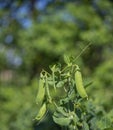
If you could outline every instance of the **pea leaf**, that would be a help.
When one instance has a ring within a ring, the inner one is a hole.
[[[64,55],[64,62],[68,65],[70,62],[70,60],[68,56],[66,55]]]
[[[104,117],[100,120],[99,120],[97,124],[100,130],[105,130],[103,129],[111,128],[111,124],[112,126],[110,119],[108,117]]]
[[[88,124],[84,121],[83,122],[83,130],[89,130],[89,128]]]
[[[64,87],[65,82],[63,81],[59,81],[56,86],[58,88]]]
[[[53,116],[53,118],[54,122],[61,126],[68,126],[70,123],[71,122],[70,118],[66,117],[57,117]]]

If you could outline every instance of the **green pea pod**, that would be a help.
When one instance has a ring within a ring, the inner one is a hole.
[[[36,104],[41,105],[44,99],[45,93],[45,89],[44,80],[42,79],[40,79],[39,82],[37,95],[36,100]]]
[[[82,76],[80,70],[80,68],[76,65],[75,79],[75,82],[77,91],[82,98],[88,98],[88,96],[83,85]]]
[[[50,93],[48,82],[47,78],[47,74],[46,76],[46,78],[45,82],[46,80],[45,84],[46,96],[47,99],[49,103],[52,103],[52,99]]]
[[[36,117],[34,118],[38,121],[40,121],[42,119],[46,112],[47,108],[46,107],[46,103],[43,103],[43,104],[38,113]]]

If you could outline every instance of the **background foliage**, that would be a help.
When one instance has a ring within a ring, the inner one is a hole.
[[[63,54],[72,55],[76,58],[82,50],[88,43],[92,43],[88,49],[76,60],[77,64],[81,67],[84,78],[84,80],[93,80],[93,83],[91,87],[87,89],[89,95],[96,103],[103,106],[106,111],[110,111],[113,107],[113,82],[112,78],[113,68],[113,55],[112,51],[113,47],[113,2],[110,0],[93,0],[89,1],[85,0],[72,0],[68,1],[64,0],[36,0],[26,1],[28,0],[20,1],[5,0],[0,2],[0,105],[0,128],[4,130],[31,130],[36,129],[40,130],[45,129],[61,129],[54,123],[48,113],[47,117],[38,126],[33,120],[38,109],[35,104],[35,99],[37,90],[38,78],[40,72],[43,68],[49,71],[49,65],[58,62],[62,62]]]

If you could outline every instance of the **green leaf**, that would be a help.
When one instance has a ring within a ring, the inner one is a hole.
[[[105,116],[100,119],[99,119],[95,117],[90,121],[91,125],[92,130],[93,129],[100,130],[104,130],[110,128],[112,128],[113,127],[113,123],[111,119],[111,118],[106,115],[107,116]]]
[[[112,124],[111,123],[110,119],[108,117],[104,117],[100,120],[99,120],[97,124],[100,130],[103,130],[107,128],[110,128]]]
[[[55,72],[56,68],[56,65],[52,65],[54,66],[50,66],[51,71]]]
[[[57,107],[56,112],[61,114],[61,116],[65,116],[68,117],[69,116],[67,112],[65,111],[63,107]]]
[[[59,81],[56,86],[58,88],[64,87],[65,82],[63,81]]]
[[[57,117],[53,116],[53,118],[54,122],[61,126],[68,126],[69,125],[71,121],[70,118],[64,117]]]
[[[79,120],[79,117],[75,114],[77,113],[72,112],[73,118],[74,125],[75,124],[77,124]]]
[[[92,85],[93,81],[91,81],[84,85],[85,88],[90,87],[88,86]]]
[[[64,55],[64,61],[68,66],[70,64],[70,60],[68,56],[66,55]]]
[[[89,130],[89,126],[88,126],[87,122],[83,121],[83,130]]]
[[[60,104],[65,104],[69,102],[69,101],[73,101],[74,100],[76,95],[75,94],[74,88],[73,90],[69,91],[67,96],[65,98],[61,99],[60,100]]]
[[[97,124],[97,118],[95,117],[91,119],[90,122],[90,128],[93,130],[98,130],[97,126],[96,122]]]
[[[66,98],[60,99],[60,105],[65,104],[69,102],[69,98],[67,96]]]

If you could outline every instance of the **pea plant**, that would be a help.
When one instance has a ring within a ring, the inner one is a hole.
[[[84,84],[80,68],[75,62],[74,58],[69,58],[68,56],[64,56],[64,59],[65,65],[59,65],[61,64],[54,65],[50,67],[50,72],[48,72],[44,70],[40,73],[39,85],[38,86],[38,91],[36,99],[36,103],[40,109],[39,109],[38,113],[35,118],[39,123],[45,116],[47,112],[51,106],[53,107],[51,115],[55,123],[62,127],[63,130],[103,130],[107,129],[112,130],[113,124],[113,110],[112,110],[108,113],[106,113],[102,106],[96,106],[93,102],[93,100],[88,97],[88,93],[86,92],[86,88],[91,85],[91,82],[88,83],[84,85]]]

